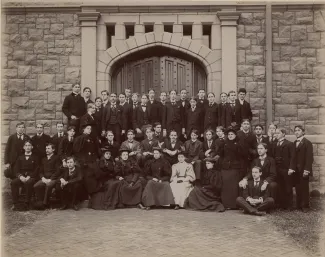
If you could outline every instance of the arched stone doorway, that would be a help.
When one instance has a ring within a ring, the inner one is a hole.
[[[111,90],[118,93],[123,92],[126,87],[130,87],[133,92],[143,93],[147,92],[149,88],[155,89],[157,96],[163,91],[168,92],[173,89],[179,91],[184,88],[188,90],[189,95],[195,95],[199,89],[207,89],[207,76],[202,65],[193,58],[188,55],[172,49],[160,46],[156,46],[149,49],[143,49],[129,55],[115,63],[112,69],[112,73]]]
[[[221,92],[221,51],[217,50],[212,50],[205,46],[193,40],[174,34],[166,32],[162,33],[157,33],[153,32],[133,37],[126,40],[121,40],[118,44],[98,54],[97,73],[97,92],[106,89],[112,92],[114,81],[114,76],[123,62],[128,61],[130,57],[135,56],[142,53],[146,54],[151,53],[151,58],[153,53],[158,52],[153,49],[166,49],[173,54],[170,55],[166,54],[166,56],[174,57],[188,61],[196,64],[200,73],[206,75],[206,80],[203,84],[207,90],[215,93],[218,100],[218,97]],[[195,89],[191,88],[190,92],[194,92]],[[139,56],[135,58],[139,61]]]

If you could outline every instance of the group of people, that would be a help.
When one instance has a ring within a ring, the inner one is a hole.
[[[48,209],[53,191],[60,197],[62,204],[61,209],[72,208],[78,211],[80,200],[89,199],[89,208],[106,210],[134,206],[147,210],[159,206],[221,212],[230,209],[243,209],[246,214],[263,215],[274,207],[293,210],[293,186],[296,190],[296,208],[305,211],[309,210],[309,178],[312,174],[313,150],[311,142],[304,137],[304,128],[297,125],[294,129],[297,139],[294,143],[285,139],[286,131],[273,124],[269,125],[266,136],[262,124],[251,127],[252,113],[250,105],[245,99],[247,90],[241,88],[238,92],[232,91],[220,95],[221,103],[216,104],[214,92],[206,94],[204,90],[199,90],[197,98],[191,97],[188,101],[186,89],[181,91],[179,101],[175,90],[169,91],[169,102],[165,91],[160,93],[160,101],[155,100],[155,91],[151,88],[147,94],[132,93],[129,88],[119,95],[104,90],[94,103],[90,100],[91,89],[87,87],[83,89],[83,96],[80,95],[80,86],[76,83],[72,88],[72,93],[65,98],[62,109],[68,120],[66,133],[62,122],[56,124],[57,133],[53,136],[45,135],[43,124],[36,124],[36,134],[31,138],[24,133],[24,123],[17,123],[16,133],[9,137],[5,152],[5,176],[11,179],[13,210],[16,210],[20,195],[19,189],[23,186],[26,196],[26,209],[38,206]],[[36,197],[35,204],[31,204],[34,193]]]

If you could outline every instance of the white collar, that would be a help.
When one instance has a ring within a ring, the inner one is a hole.
[[[43,134],[44,133],[38,134],[37,132],[37,136],[42,136]]]
[[[191,143],[194,143],[198,140],[193,141],[191,138]]]
[[[260,177],[258,180],[254,180],[254,182],[260,182]]]
[[[256,138],[261,139],[263,138],[263,135],[258,136],[257,134],[256,137]]]
[[[259,156],[259,159],[263,159],[264,160],[267,156],[265,153],[263,156]]]
[[[55,154],[52,153],[49,157],[47,154],[47,158],[48,160],[52,158],[51,157]]]
[[[75,170],[75,166],[73,169],[69,169],[69,172],[71,172]]]
[[[124,106],[126,102],[122,103],[124,104],[120,103],[120,106]]]
[[[285,138],[281,138],[283,139],[278,140],[278,142],[283,142]]]
[[[304,139],[304,136],[302,136],[296,139],[296,140],[300,142]]]
[[[31,156],[32,154],[32,152],[28,153],[30,154],[25,153],[25,156]]]
[[[238,99],[241,104],[243,104],[245,100],[242,100]]]

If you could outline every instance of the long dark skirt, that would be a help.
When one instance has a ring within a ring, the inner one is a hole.
[[[120,194],[120,203],[124,205],[131,206],[135,206],[141,203],[141,199],[143,188],[143,183],[141,183],[141,180],[138,180],[131,188],[129,185],[130,183],[124,180],[121,181]]]
[[[107,180],[103,186],[103,191],[98,192],[93,194],[92,195],[89,202],[89,206],[87,207],[97,210],[109,210],[116,209],[118,206],[119,202],[120,188],[122,183],[118,180]]]
[[[174,204],[174,198],[171,190],[170,183],[165,181],[160,183],[150,180],[147,184],[143,192],[142,199],[142,203],[146,206],[162,206],[167,205]]]
[[[239,191],[238,185],[240,178],[240,170],[236,169],[232,169],[226,170],[222,169],[221,172],[222,182],[221,199],[223,204],[225,208],[229,208],[234,209],[236,208],[236,198],[238,197]]]
[[[225,209],[219,198],[214,191],[211,190],[206,188],[196,186],[190,193],[188,197],[185,201],[184,206],[187,209],[199,210],[204,211],[214,211],[221,212],[225,210]]]

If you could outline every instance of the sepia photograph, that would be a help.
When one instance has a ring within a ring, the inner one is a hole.
[[[1,0],[1,188],[1,256],[8,257],[198,257],[261,257],[325,257],[325,1],[180,0]]]

